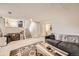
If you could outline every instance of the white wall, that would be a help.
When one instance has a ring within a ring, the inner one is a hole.
[[[52,23],[53,24],[52,28],[53,26],[53,31],[52,32],[59,34],[68,34],[75,35],[79,35],[79,21],[77,20],[60,20],[62,21],[58,20]]]
[[[30,23],[31,23],[30,20],[26,19],[25,18],[25,23],[24,27],[29,29]]]
[[[4,21],[1,17],[0,19],[0,28],[3,28],[4,26]]]

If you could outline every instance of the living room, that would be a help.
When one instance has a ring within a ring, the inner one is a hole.
[[[78,17],[79,13],[79,4],[77,3],[65,3],[67,4],[63,3],[28,3],[30,4],[26,3],[0,3],[0,56],[79,56],[79,26],[78,27],[79,23],[79,15]]]

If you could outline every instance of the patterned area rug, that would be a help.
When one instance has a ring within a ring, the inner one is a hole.
[[[42,56],[44,55],[38,52],[37,51],[37,50],[35,46],[35,44],[33,45],[26,46],[16,49],[17,50],[13,50],[10,52],[10,56]]]

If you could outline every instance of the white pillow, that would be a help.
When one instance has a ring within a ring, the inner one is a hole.
[[[59,40],[59,34],[55,33],[54,32],[55,36],[55,39],[58,40]]]
[[[6,37],[0,37],[0,47],[2,47],[6,45]]]

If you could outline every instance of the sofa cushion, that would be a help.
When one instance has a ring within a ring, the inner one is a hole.
[[[72,35],[60,34],[55,34],[56,38],[56,40],[59,40],[67,42],[79,43],[79,36],[77,35]]]
[[[52,34],[44,37],[46,38],[44,39],[50,39],[55,40],[55,36],[56,35]]]
[[[46,43],[47,42],[52,45],[57,47],[57,45],[62,41],[56,40],[46,39]]]
[[[79,56],[79,45],[75,43],[63,42],[62,42],[58,44],[58,48],[59,48],[67,52],[69,52],[70,55],[75,56]]]

